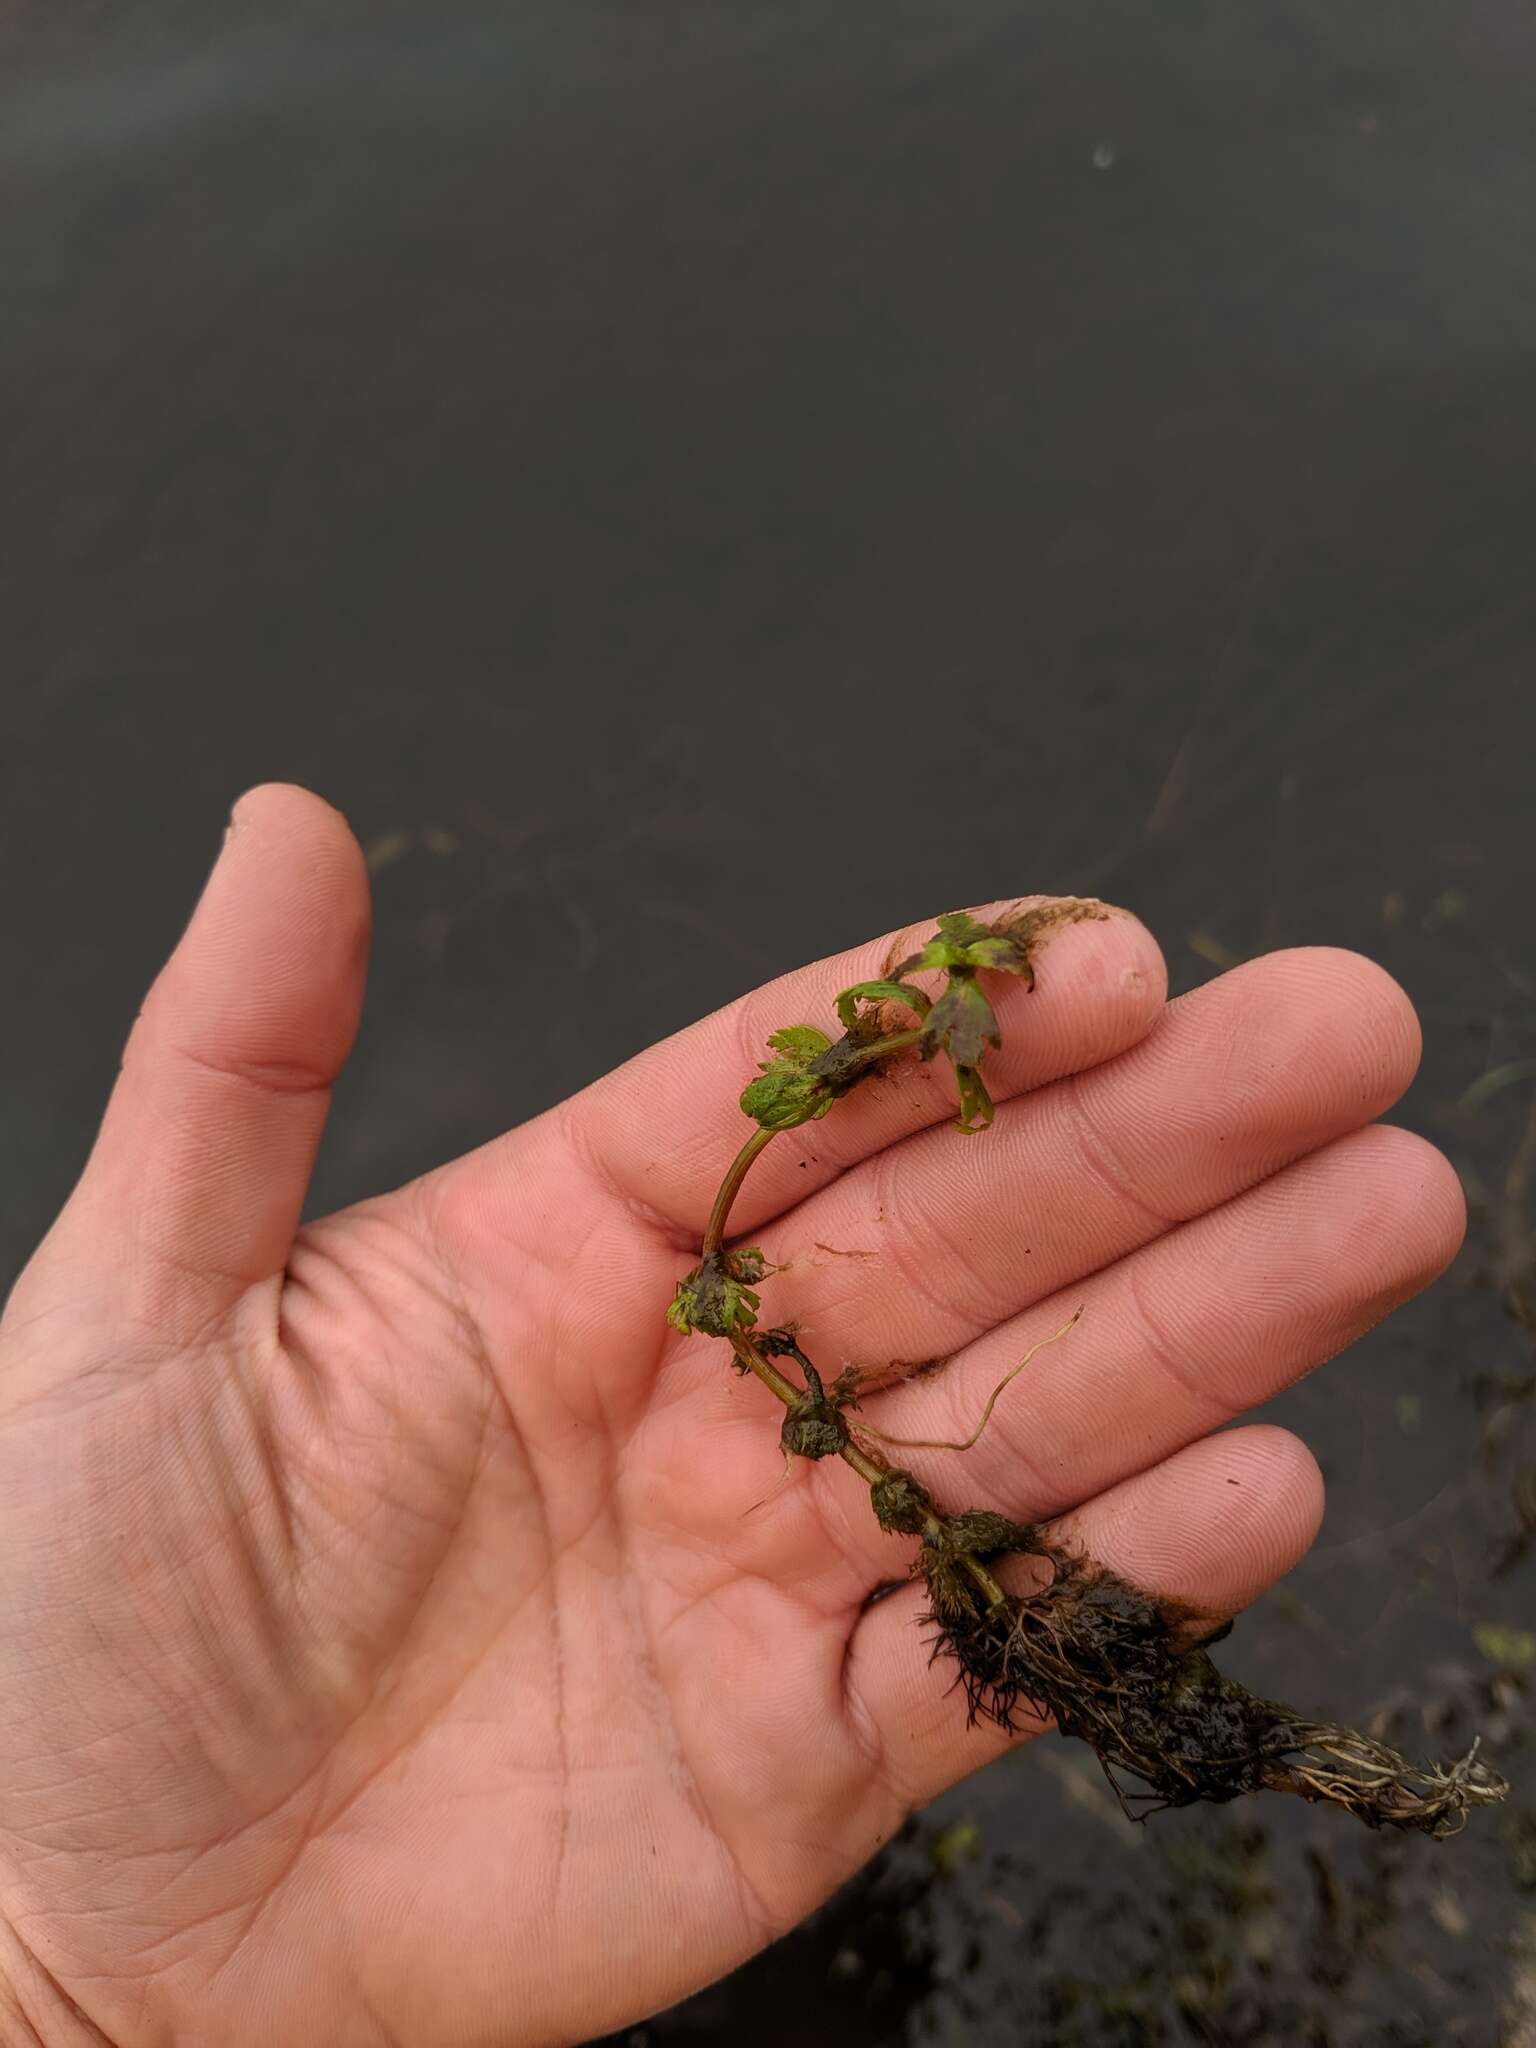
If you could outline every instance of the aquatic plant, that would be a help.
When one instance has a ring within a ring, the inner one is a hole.
[[[760,1248],[726,1243],[731,1208],[754,1162],[776,1136],[827,1116],[843,1096],[906,1055],[950,1062],[958,1091],[958,1130],[974,1136],[993,1120],[982,1067],[1003,1039],[984,977],[1010,974],[1034,989],[1037,954],[1061,925],[1111,914],[1097,901],[1066,900],[1016,911],[984,925],[963,911],[941,917],[931,939],[876,980],[855,984],[836,997],[839,1037],[804,1022],[777,1029],[740,1105],[756,1126],[726,1171],[705,1230],[699,1262],[681,1281],[666,1316],[674,1328],[723,1340],[738,1371],[753,1374],[785,1407],[779,1440],[787,1460],[838,1458],[865,1484],[880,1527],[917,1540],[913,1571],[926,1582],[934,1658],[952,1661],[969,1715],[1012,1730],[1023,1711],[1092,1746],[1126,1808],[1138,1814],[1267,1789],[1344,1807],[1368,1825],[1448,1835],[1460,1830],[1470,1808],[1502,1799],[1507,1786],[1478,1756],[1478,1744],[1450,1763],[1420,1765],[1368,1736],[1255,1695],[1217,1670],[1208,1649],[1227,1629],[1192,1635],[1191,1620],[1035,1526],[980,1507],[946,1513],[912,1473],[889,1462],[887,1451],[904,1443],[857,1419],[864,1375],[849,1369],[827,1384],[792,1326],[761,1327],[759,1288],[772,1274]],[[962,1452],[980,1436],[1001,1393],[1027,1366],[1027,1356],[998,1384],[969,1440],[921,1446]],[[998,1573],[1006,1558],[1024,1559],[1037,1582],[1024,1592],[1007,1590]],[[934,994],[913,978],[943,976]]]

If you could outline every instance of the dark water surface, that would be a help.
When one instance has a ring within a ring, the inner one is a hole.
[[[928,910],[1036,888],[1102,892],[1136,907],[1164,940],[1180,988],[1265,947],[1328,940],[1373,952],[1419,1002],[1429,1050],[1402,1117],[1451,1150],[1475,1199],[1471,1241],[1453,1277],[1271,1411],[1306,1434],[1328,1474],[1330,1513],[1315,1555],[1238,1631],[1226,1661],[1251,1683],[1438,1750],[1489,1728],[1516,1798],[1450,1848],[1370,1837],[1279,1800],[1125,1824],[1085,1752],[1047,1742],[942,1801],[844,1900],[741,1975],[630,2039],[758,2042],[1520,2044],[1536,2043],[1536,1821],[1530,1751],[1536,1572],[1519,1532],[1536,1517],[1536,1349],[1500,1301],[1527,1259],[1536,1193],[1536,962],[1531,781],[1536,749],[1536,16],[1514,6],[1115,4],[655,4],[20,0],[0,24],[0,893],[6,962],[3,1267],[19,1265],[75,1175],[142,987],[176,934],[237,790],[268,775],[302,778],[347,808],[374,856],[379,926],[370,1015],[316,1192],[327,1208],[479,1141],[760,977]],[[569,1003],[522,1006],[559,969]]]

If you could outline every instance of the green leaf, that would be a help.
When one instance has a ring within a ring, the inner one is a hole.
[[[1022,928],[1016,931],[1004,926],[988,927],[966,912],[946,913],[938,919],[938,933],[916,954],[895,969],[897,976],[930,970],[983,969],[1024,975],[1032,981],[1028,939]]]
[[[772,1034],[766,1043],[795,1065],[805,1067],[819,1055],[829,1049],[832,1040],[816,1027],[805,1025],[784,1026]]]
[[[740,1107],[746,1115],[756,1120],[763,1129],[776,1132],[789,1130],[826,1115],[835,1099],[824,1080],[789,1066],[776,1064],[747,1086],[740,1098]]]
[[[959,1114],[955,1127],[968,1134],[974,1134],[990,1125],[994,1115],[994,1106],[978,1068],[957,1064],[955,1073],[959,1097]]]
[[[931,1006],[931,1001],[924,991],[896,980],[876,980],[856,984],[840,993],[835,1001],[838,1015],[848,1032],[855,1031],[859,1022],[857,1005],[861,1000],[875,1003],[898,1002],[909,1008],[920,1018],[925,1017]]]
[[[990,935],[990,929],[965,910],[941,914],[937,920],[938,929],[943,938],[959,946],[967,946]]]
[[[734,1331],[751,1329],[761,1302],[750,1284],[761,1280],[769,1269],[762,1251],[754,1246],[713,1253],[681,1281],[666,1312],[666,1323],[685,1334],[700,1333],[728,1338]]]
[[[930,1059],[942,1051],[954,1065],[959,1101],[957,1127],[969,1135],[987,1127],[993,1119],[993,1105],[979,1070],[987,1048],[1001,1046],[1001,1034],[993,1008],[977,981],[974,968],[950,968],[947,986],[923,1022],[919,1046],[922,1058]]]
[[[1013,936],[999,933],[986,935],[970,944],[965,948],[967,961],[973,967],[1027,976],[1033,981],[1033,972],[1027,952]]]
[[[831,1048],[831,1040],[814,1026],[784,1026],[767,1040],[777,1057],[760,1065],[759,1077],[747,1085],[739,1099],[743,1112],[769,1131],[785,1131],[825,1115],[836,1097],[825,1079],[809,1071],[813,1062]]]
[[[939,1050],[947,1053],[957,1066],[978,1067],[987,1046],[1001,1046],[1001,1033],[993,1008],[970,970],[952,970],[945,990],[925,1018],[919,1043],[923,1058],[932,1058]]]
[[[918,953],[900,963],[895,972],[900,976],[918,972],[939,971],[969,964],[966,947],[941,935],[928,941]]]
[[[897,978],[913,972],[962,968],[1017,974],[1032,989],[1035,983],[1033,956],[1040,943],[1059,927],[1081,921],[1103,919],[1110,914],[1105,906],[1092,899],[1060,899],[1009,913],[987,926],[967,912],[946,913],[937,920],[938,930],[922,949],[891,970]]]

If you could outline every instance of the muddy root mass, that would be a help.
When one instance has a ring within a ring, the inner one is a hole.
[[[969,1535],[962,1527],[959,1544],[925,1539],[917,1565],[930,1590],[935,1653],[956,1659],[971,1715],[1012,1730],[1026,1713],[1090,1744],[1122,1802],[1136,1816],[1198,1801],[1223,1802],[1266,1788],[1341,1806],[1370,1826],[1415,1830],[1440,1838],[1459,1832],[1471,1807],[1498,1802],[1508,1788],[1472,1751],[1449,1766],[1422,1766],[1355,1730],[1309,1720],[1221,1675],[1204,1645],[1181,1640],[1169,1618],[1145,1595],[1097,1563],[1047,1546],[1033,1531],[1011,1526],[1007,1539],[984,1554],[990,1562],[1012,1553],[1042,1558],[1051,1566],[1053,1578],[1041,1591],[991,1602],[959,1567]],[[1146,1791],[1125,1791],[1119,1773],[1140,1780]]]

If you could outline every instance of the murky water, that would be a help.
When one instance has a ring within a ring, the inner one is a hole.
[[[27,1084],[7,1106],[5,1263],[20,1260],[73,1176],[140,988],[175,931],[233,792],[268,773],[301,776],[347,807],[375,849],[380,931],[370,1019],[317,1195],[326,1206],[473,1143],[766,972],[930,908],[1030,888],[1096,889],[1134,905],[1163,937],[1180,987],[1267,946],[1322,939],[1374,952],[1420,1003],[1429,1052],[1403,1117],[1450,1149],[1476,1198],[1470,1246],[1450,1280],[1271,1411],[1305,1433],[1328,1473],[1330,1516],[1314,1557],[1238,1631],[1227,1660],[1246,1679],[1437,1750],[1489,1729],[1516,1798],[1450,1848],[1375,1839],[1276,1800],[1127,1827],[1085,1755],[1047,1743],[944,1800],[847,1898],[748,1971],[634,2041],[1529,2043],[1536,2040],[1536,1795],[1530,1761],[1536,1345],[1506,1309],[1536,1220],[1536,984],[1530,779],[1536,743],[1536,166],[1529,143],[1536,29],[1517,8],[1006,4],[387,4],[22,5],[0,26],[0,595],[3,896],[11,989],[0,1050]],[[520,995],[556,965],[574,992],[570,1017],[518,1015]]]

